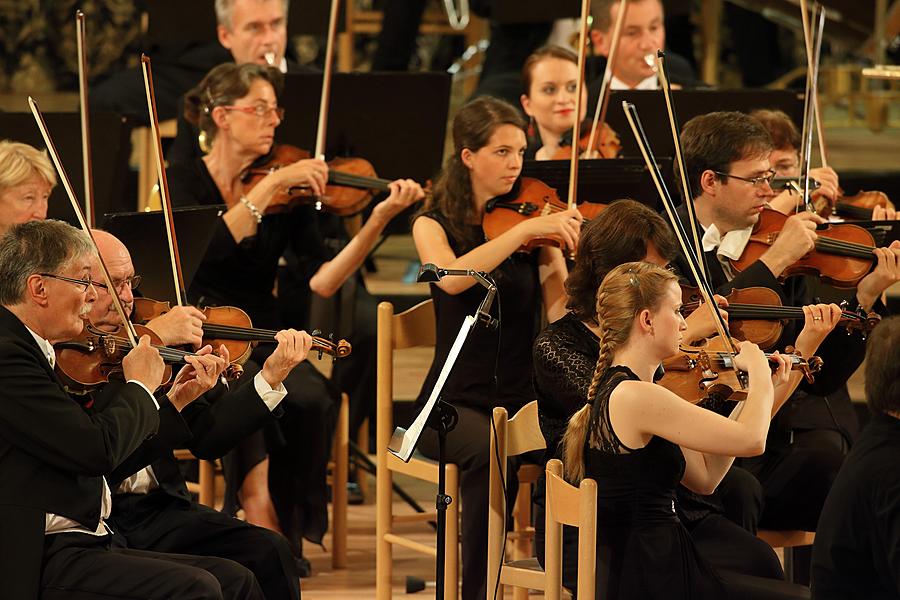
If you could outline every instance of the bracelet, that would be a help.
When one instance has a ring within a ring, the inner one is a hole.
[[[259,209],[244,196],[242,195],[240,198],[240,202],[247,208],[258,224],[262,224],[263,216]]]

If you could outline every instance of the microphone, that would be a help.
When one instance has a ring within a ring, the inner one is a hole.
[[[490,316],[489,311],[497,291],[496,285],[490,280],[485,272],[468,269],[446,269],[438,267],[432,263],[426,263],[421,266],[417,275],[417,282],[435,283],[448,276],[459,276],[472,277],[488,291],[486,296],[478,308],[476,314],[478,321],[495,330],[500,322]]]

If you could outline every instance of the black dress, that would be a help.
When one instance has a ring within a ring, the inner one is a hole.
[[[532,399],[530,350],[538,328],[542,298],[537,272],[537,254],[514,253],[490,273],[498,288],[498,296],[491,310],[492,316],[501,320],[498,329],[489,329],[480,325],[471,331],[443,390],[442,398],[456,407],[460,421],[447,438],[446,460],[459,466],[462,507],[462,600],[481,600],[486,597],[487,514],[489,467],[489,438],[491,411],[496,406],[504,406],[511,416]],[[485,295],[484,287],[476,285],[457,295],[450,295],[432,283],[431,290],[436,316],[436,344],[434,360],[422,388],[417,402],[421,405],[427,400],[465,316],[473,314]],[[435,220],[445,229],[451,247],[458,257],[471,250],[475,244],[452,239],[443,214],[432,212],[425,215]],[[427,456],[436,460],[438,449],[437,436],[433,430],[427,428],[420,439],[419,450]],[[508,466],[507,489],[515,489],[517,461],[509,461]],[[480,226],[471,225],[469,233],[471,239],[484,239]]]
[[[301,553],[301,537],[320,544],[327,527],[327,491],[325,479],[339,397],[338,391],[308,362],[304,361],[289,374],[284,384],[289,393],[281,403],[285,413],[274,424],[248,438],[225,458],[226,484],[225,512],[234,513],[239,507],[237,493],[246,474],[265,457],[269,457],[269,487],[280,525],[296,556]],[[273,294],[279,259],[288,248],[308,260],[312,274],[329,256],[318,229],[318,222],[312,209],[302,206],[290,212],[264,216],[256,234],[235,242],[223,219],[219,219],[211,241],[188,291],[189,300],[197,306],[228,305],[240,307],[248,313],[255,327],[271,329],[284,328],[279,305]],[[224,201],[203,160],[197,157],[192,163],[172,165],[167,171],[173,206],[224,205]],[[274,349],[273,344],[259,344],[250,358],[260,366]]]
[[[584,405],[599,353],[599,338],[571,312],[544,328],[535,341],[533,351],[535,392],[538,402],[540,425],[547,444],[544,462],[552,458],[560,458],[559,445],[570,417]],[[710,496],[701,496],[680,485],[676,489],[676,511],[701,554],[716,568],[774,580],[783,579],[784,573],[775,553],[767,544],[728,517],[717,492]],[[758,485],[753,476],[738,467],[731,467],[720,486],[728,486],[744,511],[758,512]],[[577,529],[564,527],[563,582],[570,589],[575,589],[577,578]],[[534,496],[535,512],[536,547],[539,559],[543,559],[544,521],[544,481],[542,477],[537,483]],[[702,404],[721,413],[724,407]]]
[[[700,556],[675,512],[675,491],[684,474],[685,458],[678,445],[654,435],[644,448],[628,449],[616,436],[609,419],[609,398],[618,384],[627,380],[639,380],[627,367],[614,366],[605,374],[592,406],[584,457],[586,477],[596,479],[598,494],[597,551],[597,598],[607,600],[668,598],[717,600],[726,596],[725,588],[719,578]]]

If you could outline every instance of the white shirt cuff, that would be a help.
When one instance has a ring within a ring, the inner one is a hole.
[[[141,382],[137,380],[128,380],[127,384],[128,383],[134,383],[138,385],[145,390],[152,400],[157,410],[161,409],[152,392]]]
[[[257,393],[262,400],[266,405],[270,411],[274,411],[275,409],[287,394],[287,390],[281,382],[277,388],[272,388],[269,384],[263,377],[260,371],[254,378],[254,386]]]

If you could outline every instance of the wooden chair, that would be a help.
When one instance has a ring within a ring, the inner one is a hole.
[[[500,584],[544,591],[544,597],[548,600],[559,600],[570,595],[562,584],[562,546],[563,524],[579,528],[577,597],[589,599],[594,597],[596,584],[596,545],[597,491],[595,480],[584,478],[577,489],[562,478],[562,462],[555,458],[548,462],[546,472],[545,563],[546,569],[542,570],[536,558],[508,562],[501,565],[499,572]],[[493,588],[489,587],[487,591],[488,598],[492,598]],[[488,586],[493,581],[489,571]]]
[[[396,544],[435,557],[436,548],[399,535],[394,531],[395,524],[434,521],[436,517],[434,512],[409,515],[394,515],[392,509],[392,473],[400,473],[437,484],[438,478],[438,463],[414,456],[407,464],[387,451],[393,429],[393,355],[395,350],[423,346],[433,346],[435,342],[435,318],[432,300],[427,300],[406,311],[395,315],[392,303],[383,302],[378,305],[377,322],[377,397],[376,420],[377,470],[376,481],[376,599],[387,600],[392,597],[392,546]],[[458,597],[459,478],[457,465],[446,466],[446,491],[454,500],[447,509],[446,524],[444,597],[450,600]]]
[[[532,401],[519,410],[512,419],[508,419],[506,409],[500,406],[493,409],[493,430],[490,435],[490,443],[488,541],[487,596],[492,599],[497,580],[504,568],[504,532],[506,521],[506,500],[504,483],[507,475],[507,458],[545,448],[545,441],[539,427],[537,401]],[[516,522],[515,529],[506,536],[506,540],[514,540],[512,564],[517,564],[526,560],[532,560],[531,543],[534,531],[530,527],[531,485],[521,481],[515,504],[514,518]],[[527,576],[513,578],[512,585],[517,581],[523,582],[523,587],[516,587],[514,594],[515,600],[527,600],[528,589],[543,589],[543,570],[536,577],[529,570]],[[527,467],[529,473],[541,468],[536,465],[527,465],[519,470],[520,476]],[[502,584],[497,592],[498,599],[503,597]],[[525,582],[538,583],[538,588]]]
[[[757,532],[757,537],[763,540],[767,543],[774,549],[782,548],[783,552],[783,562],[786,580],[793,581],[793,549],[797,547],[810,546],[814,543],[815,533],[801,530],[786,530],[782,531],[774,530],[761,530]]]

